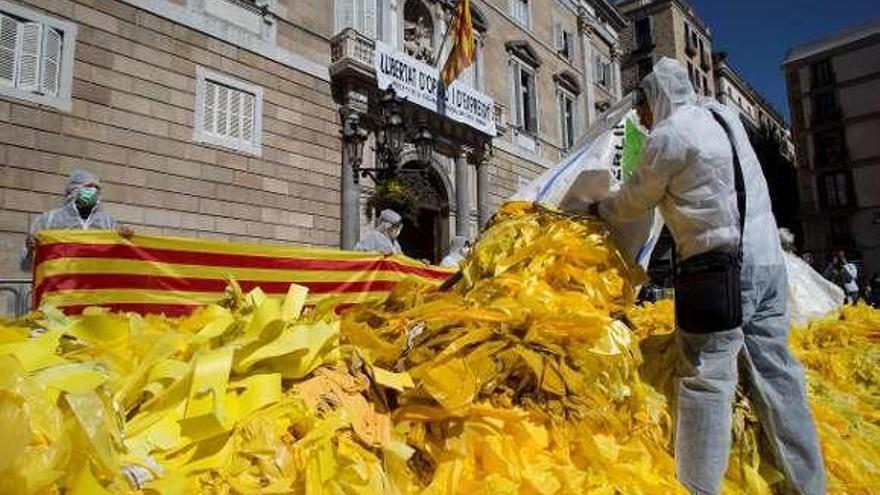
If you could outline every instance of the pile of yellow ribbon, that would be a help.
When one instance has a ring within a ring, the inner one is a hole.
[[[337,318],[328,306],[302,314],[306,290],[294,285],[283,301],[267,297],[257,289],[245,295],[232,281],[225,299],[180,319],[89,310],[71,319],[48,307],[18,321],[0,321],[0,428],[8,434],[0,446],[0,493],[413,494],[633,494],[686,493],[675,480],[671,449],[675,357],[672,303],[633,307],[633,286],[643,275],[625,264],[600,222],[566,216],[529,204],[515,203],[503,207],[464,265],[462,281],[449,293],[412,281],[401,282],[383,303],[355,307]],[[791,345],[808,370],[808,386],[826,459],[830,493],[874,494],[880,459],[880,312],[860,305],[793,331]],[[765,446],[745,388],[735,403],[734,446],[725,493],[770,494],[783,480]]]

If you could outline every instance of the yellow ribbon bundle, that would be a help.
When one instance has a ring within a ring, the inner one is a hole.
[[[283,301],[265,297],[258,289],[244,295],[233,281],[225,299],[181,319],[115,314],[94,308],[73,319],[47,308],[20,321],[0,322],[0,428],[7,434],[0,444],[0,493],[413,494],[634,494],[685,493],[675,480],[671,447],[675,351],[671,302],[633,308],[633,284],[641,276],[624,263],[602,224],[588,219],[575,219],[525,203],[506,204],[463,267],[463,280],[449,293],[409,280],[398,285],[384,303],[352,308],[339,320],[325,307],[303,316],[305,289],[294,285]],[[791,344],[808,369],[810,394],[826,456],[832,493],[874,493],[880,462],[880,345],[880,312],[861,306],[793,331]],[[746,393],[740,393],[735,407],[734,448],[724,492],[764,494],[783,479],[765,448]]]

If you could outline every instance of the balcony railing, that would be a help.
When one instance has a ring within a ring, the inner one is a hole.
[[[368,37],[351,28],[346,28],[331,39],[331,73],[336,73],[348,68],[370,73],[374,70],[374,63],[375,41]]]

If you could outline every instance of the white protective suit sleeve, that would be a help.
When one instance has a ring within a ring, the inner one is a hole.
[[[624,187],[619,192],[599,204],[600,216],[614,223],[625,223],[636,219],[659,204],[665,194],[668,183],[672,175],[676,174],[686,164],[684,148],[675,144],[677,140],[674,129],[657,129],[647,142],[639,165]]]
[[[376,252],[384,254],[401,254],[401,249],[396,240],[391,240],[388,236],[377,230],[373,229],[366,234],[356,245],[354,251],[371,252]]]
[[[599,214],[613,225],[634,219],[657,205],[675,240],[678,254],[683,259],[714,250],[734,250],[739,241],[739,231],[732,163],[731,141],[709,111],[700,107],[686,71],[677,61],[665,58],[656,64],[652,73],[640,84],[654,115],[654,126],[640,163],[630,180],[624,183],[619,191],[599,204]]]
[[[440,266],[444,267],[455,268],[464,260],[465,256],[464,252],[467,246],[468,239],[463,236],[456,236],[452,239],[449,253],[442,259]]]

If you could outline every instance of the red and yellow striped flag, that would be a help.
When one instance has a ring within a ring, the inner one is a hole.
[[[450,32],[453,37],[453,45],[442,71],[443,84],[448,87],[464,70],[474,62],[476,51],[476,43],[474,33],[469,0],[458,0],[450,28]]]
[[[56,307],[69,314],[79,314],[88,306],[103,306],[118,311],[130,311],[143,314],[164,313],[169,316],[186,315],[201,305],[221,300],[230,277],[235,278],[245,292],[259,286],[269,297],[284,298],[292,282],[309,288],[307,304],[314,305],[328,299],[338,309],[354,304],[383,299],[397,282],[412,277],[425,281],[440,283],[453,274],[451,270],[429,266],[404,256],[384,257],[378,254],[324,249],[222,242],[195,239],[137,235],[128,240],[111,231],[61,231],[40,231],[35,259],[34,280],[34,309],[44,304]]]

